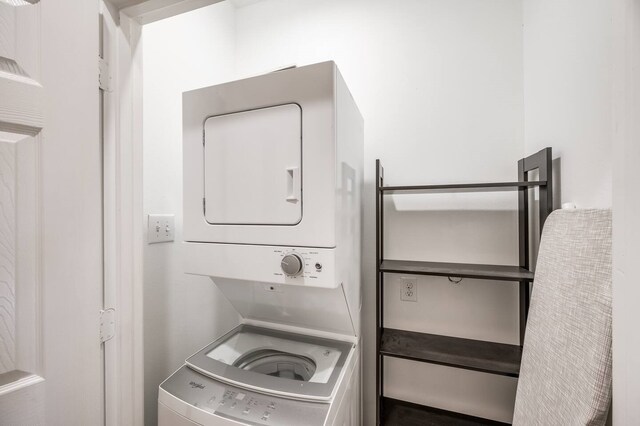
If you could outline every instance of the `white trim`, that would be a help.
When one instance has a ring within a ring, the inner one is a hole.
[[[141,92],[138,48],[140,40],[141,28],[136,21],[121,13],[116,17],[109,15],[111,8],[103,8],[104,24],[103,54],[111,69],[111,92],[104,92],[104,141],[104,275],[105,279],[104,304],[117,310],[116,336],[105,344],[105,425],[142,425],[144,421],[143,309],[142,250],[142,159],[141,138],[137,137],[134,124],[141,115],[140,107],[134,103],[136,89]]]
[[[150,0],[119,10],[107,0],[102,0],[106,3],[103,10],[111,24],[105,34],[103,55],[109,64],[112,78],[110,92],[105,92],[104,117],[105,152],[104,245],[105,306],[117,309],[116,337],[105,343],[105,425],[144,425],[143,294],[143,208],[142,187],[143,183],[142,128],[142,52],[141,37],[144,24],[167,18],[218,2],[223,0]]]
[[[636,328],[640,315],[636,305],[640,292],[635,275],[635,268],[640,252],[640,235],[636,221],[640,199],[636,186],[640,173],[637,168],[638,152],[638,142],[640,138],[640,75],[638,71],[640,64],[640,3],[636,0],[616,0],[612,2],[613,12],[613,52],[612,56],[613,146],[613,335],[613,397],[612,420],[614,426],[640,423],[640,361],[640,339]]]
[[[122,9],[122,13],[136,20],[138,24],[142,25],[171,17],[219,2],[224,0],[149,0],[144,2]]]
[[[45,378],[35,374],[31,374],[27,376],[3,386],[0,386],[0,396],[2,396],[26,387],[34,385],[41,382],[45,382]]]

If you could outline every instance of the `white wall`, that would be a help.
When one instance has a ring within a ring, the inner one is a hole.
[[[614,265],[613,290],[613,424],[621,426],[640,424],[640,338],[637,327],[640,322],[640,313],[636,304],[640,297],[640,287],[635,271],[640,254],[640,229],[637,225],[637,218],[640,212],[640,192],[637,187],[640,180],[640,169],[638,165],[640,158],[640,65],[640,3],[636,0],[615,0],[613,20],[614,31],[613,82],[614,115],[613,164],[613,224],[613,261]]]
[[[143,64],[144,98],[143,102],[144,162],[144,214],[155,213],[176,214],[175,242],[144,246],[144,316],[145,424],[156,425],[157,386],[185,361],[187,357],[238,323],[238,316],[209,279],[183,274],[181,249],[182,233],[182,118],[181,96],[183,91],[232,79],[234,66],[234,11],[232,5],[222,3],[143,27]]]
[[[523,156],[522,17],[521,3],[510,0],[426,0],[401,2],[353,0],[267,0],[259,2],[245,1],[216,5],[144,27],[145,125],[145,212],[178,213],[176,242],[180,240],[180,91],[295,63],[301,65],[331,59],[337,62],[365,118],[365,177],[364,300],[365,396],[366,424],[372,424],[374,412],[375,289],[373,185],[374,159],[382,158],[389,184],[500,180],[516,179],[516,160]],[[429,210],[428,198],[388,200],[388,258],[517,263],[516,195],[504,194],[457,200],[464,212],[451,212],[440,202],[437,211]],[[145,255],[145,372],[148,421],[152,418],[157,384],[203,343],[212,340],[221,323],[237,321],[205,279],[185,278],[179,271],[178,244],[148,246]],[[419,278],[418,303],[399,302],[398,277],[388,276],[388,326],[509,343],[518,343],[517,290],[511,283],[466,280],[456,287],[441,278]],[[388,395],[510,421],[516,380],[448,368],[394,360],[389,363]],[[495,196],[501,201],[493,208]]]
[[[236,16],[236,43],[237,71],[240,76],[293,63],[301,65],[331,59],[336,61],[365,118],[365,169],[364,306],[363,310],[364,350],[365,424],[373,424],[375,369],[375,289],[373,184],[375,158],[382,159],[388,184],[497,180],[511,180],[517,178],[516,160],[523,156],[522,121],[522,13],[519,1],[429,0],[395,2],[355,0],[268,0],[238,9]],[[388,204],[387,258],[517,263],[516,196],[509,193],[511,210],[474,211],[474,203],[463,213],[426,210],[424,198],[414,202],[397,198]],[[388,276],[388,326],[517,344],[517,290],[513,284],[466,280],[459,286],[450,285],[445,278],[419,278],[418,303],[400,302],[397,277]],[[393,360],[388,362],[388,395],[510,421],[516,380],[443,367]]]
[[[611,3],[594,0],[408,0],[401,2],[374,0],[233,0],[144,27],[145,129],[145,213],[177,213],[177,241],[181,241],[180,91],[294,64],[302,65],[329,59],[336,61],[365,117],[366,208],[365,212],[364,271],[365,424],[371,424],[374,404],[374,251],[373,178],[375,158],[382,158],[388,184],[425,183],[515,179],[515,160],[549,145],[554,148],[556,182],[561,188],[557,202],[575,202],[580,207],[610,207],[612,202],[612,14]],[[387,204],[386,258],[512,263],[517,262],[515,195],[509,194],[439,200],[437,210],[428,198],[393,197]],[[150,246],[145,252],[145,374],[148,423],[155,418],[156,385],[190,354],[238,319],[208,280],[181,275],[178,243]],[[399,302],[398,277],[388,276],[386,326],[517,344],[517,290],[508,283],[465,280],[457,287],[440,278],[419,278],[418,303]],[[402,398],[510,421],[515,380],[392,359],[389,364],[388,393]],[[621,393],[619,424],[631,424],[639,416],[627,402],[637,399],[638,391],[624,375],[633,374],[632,355],[640,347],[623,324],[632,324],[632,305],[619,303],[618,346],[617,395]],[[618,241],[617,290],[616,300],[635,300],[635,291],[626,275],[631,269],[632,237]],[[635,144],[618,142],[615,178],[618,184],[634,180]],[[626,215],[616,214],[622,224],[630,222],[637,208],[631,184],[617,189],[616,202]],[[629,22],[620,17],[639,15],[631,0],[615,0],[624,9],[617,22]],[[628,78],[634,64],[626,62],[617,75]],[[449,210],[447,203],[463,208],[463,212]],[[637,97],[624,100],[637,109]]]
[[[640,296],[636,280],[630,276],[640,252],[635,224],[638,208],[638,192],[634,184],[640,177],[635,166],[640,158],[638,139],[638,78],[640,11],[637,1],[566,0],[523,0],[524,42],[524,122],[525,150],[533,151],[546,145],[554,147],[554,157],[561,157],[554,165],[554,173],[561,173],[561,202],[572,202],[582,207],[614,208],[614,288],[613,299],[614,345],[613,424],[628,425],[640,423],[640,409],[637,403],[640,393],[638,361],[640,354],[640,345],[635,326],[639,320],[634,303]]]
[[[612,91],[612,2],[597,0],[523,0],[524,45],[524,131],[526,152],[533,152],[546,146],[553,146],[554,158],[560,157],[560,162],[554,165],[554,170],[559,173],[561,189],[561,202],[572,202],[583,208],[594,207],[610,207],[612,202]]]

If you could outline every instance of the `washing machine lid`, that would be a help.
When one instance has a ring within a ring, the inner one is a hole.
[[[243,324],[231,331],[186,360],[187,365],[205,375],[242,387],[266,393],[296,398],[314,400],[328,400],[332,398],[337,383],[350,353],[354,347],[352,343]]]
[[[342,286],[330,289],[300,285],[279,285],[257,281],[252,282],[218,278],[214,278],[214,282],[234,307],[244,320],[279,324],[350,336],[355,336],[359,334],[353,321],[351,309]]]

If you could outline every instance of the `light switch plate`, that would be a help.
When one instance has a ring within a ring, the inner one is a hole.
[[[175,226],[174,215],[172,214],[148,214],[148,243],[150,244],[174,241]]]

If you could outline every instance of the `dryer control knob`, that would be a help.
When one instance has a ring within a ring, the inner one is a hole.
[[[287,254],[282,258],[281,263],[281,268],[284,273],[289,276],[297,276],[302,272],[303,268],[303,261],[298,255],[294,254]]]

